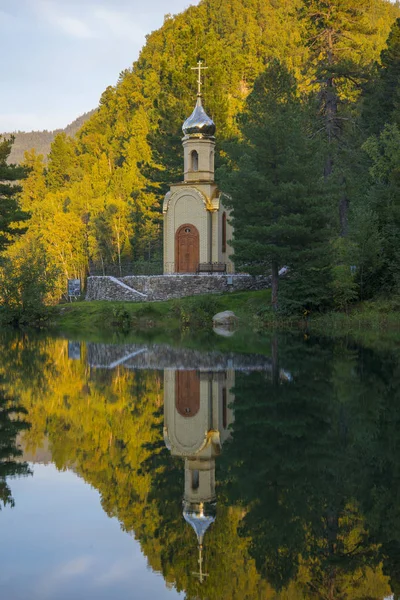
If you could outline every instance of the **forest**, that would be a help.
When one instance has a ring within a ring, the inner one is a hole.
[[[22,165],[8,165],[13,142],[3,138],[0,145],[0,303],[14,310],[57,301],[64,295],[68,277],[84,281],[91,269],[114,265],[120,270],[128,262],[136,273],[158,273],[162,267],[162,199],[170,183],[182,180],[181,125],[194,107],[196,86],[191,68],[201,58],[208,66],[204,89],[204,106],[217,124],[217,182],[230,198],[235,236],[231,251],[238,271],[273,274],[272,305],[281,312],[298,314],[347,309],[352,303],[378,297],[393,298],[399,294],[400,180],[398,174],[400,143],[400,6],[385,0],[214,0],[203,0],[177,16],[167,15],[162,27],[149,35],[137,61],[101,97],[98,108],[72,138],[63,132],[55,136],[47,161],[34,149],[26,153]],[[278,284],[278,270],[287,265],[290,274]]]

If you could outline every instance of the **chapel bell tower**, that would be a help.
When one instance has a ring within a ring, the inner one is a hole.
[[[198,90],[196,106],[192,114],[184,123],[182,128],[184,135],[183,141],[184,155],[184,182],[197,182],[201,181],[214,183],[215,132],[216,127],[213,121],[206,113],[202,105],[202,97],[201,88],[202,84],[201,75],[201,71],[208,68],[203,66],[200,60],[197,68],[192,68],[198,71]]]
[[[173,456],[180,456],[184,462],[184,477],[183,516],[185,520],[193,529],[197,538],[199,556],[198,563],[199,567],[198,572],[193,573],[202,583],[207,575],[203,570],[203,557],[204,541],[206,533],[216,518],[216,497],[215,464],[223,444],[230,436],[230,427],[235,419],[231,406],[234,400],[231,390],[234,385],[235,373],[233,369],[211,371],[179,370],[164,370],[164,441]]]
[[[224,208],[221,194],[214,180],[215,158],[215,137],[216,127],[214,122],[207,114],[202,103],[202,71],[208,68],[199,61],[198,66],[193,69],[198,71],[198,89],[196,105],[191,115],[183,124],[184,181],[172,185],[165,198],[163,207],[164,221],[164,273],[228,272],[233,273],[233,264],[229,257],[230,250],[229,243],[234,233],[228,219],[229,211]]]

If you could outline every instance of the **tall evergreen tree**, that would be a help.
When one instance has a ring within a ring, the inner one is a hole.
[[[0,140],[0,252],[4,250],[11,242],[15,235],[22,233],[26,230],[20,223],[26,219],[28,215],[21,210],[18,200],[18,195],[22,189],[18,182],[26,176],[26,172],[24,168],[7,164],[7,159],[11,151],[13,138]]]
[[[325,131],[326,149],[326,156],[324,172],[326,178],[335,175],[337,187],[336,191],[341,235],[347,235],[349,198],[346,187],[346,179],[341,158],[345,136],[346,125],[352,118],[350,107],[359,92],[361,83],[367,76],[371,58],[365,47],[367,37],[373,38],[377,30],[372,24],[370,16],[371,9],[379,11],[379,2],[368,0],[303,0],[300,15],[304,19],[306,32],[306,42],[310,50],[310,63],[308,73],[319,90],[321,122],[321,131]]]
[[[376,217],[378,230],[381,238],[381,244],[382,260],[379,268],[375,273],[376,291],[395,292],[400,292],[400,171],[399,167],[400,153],[400,130],[397,124],[387,124],[379,136],[371,136],[363,146],[371,160],[369,187],[365,201]]]
[[[246,108],[239,120],[242,139],[231,143],[227,146],[231,159],[230,170],[221,170],[223,185],[231,195],[231,205],[234,210],[233,222],[235,229],[235,238],[233,243],[235,264],[253,273],[272,273],[272,305],[278,308],[278,280],[280,267],[288,266],[291,272],[289,279],[294,282],[299,268],[303,271],[307,264],[315,272],[316,253],[321,254],[325,239],[326,212],[324,215],[323,198],[320,189],[317,146],[310,133],[307,107],[298,98],[295,78],[279,61],[273,61],[264,73],[256,80],[253,91],[247,99]],[[324,298],[298,298],[299,304],[311,309],[319,304]]]
[[[387,48],[381,52],[381,64],[378,68],[377,75],[369,81],[365,88],[363,100],[363,127],[370,134],[379,134],[386,123],[393,122],[400,126],[400,19],[397,19],[392,26],[387,42]]]

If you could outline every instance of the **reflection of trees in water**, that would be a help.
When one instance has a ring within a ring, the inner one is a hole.
[[[375,505],[371,494],[376,494],[377,473],[391,456],[385,453],[380,466],[375,459],[384,448],[378,439],[387,439],[388,433],[382,419],[392,401],[391,390],[394,374],[388,366],[387,357],[381,358],[374,353],[331,343],[318,344],[309,341],[305,344],[280,344],[280,361],[293,375],[293,381],[277,384],[259,374],[237,377],[233,436],[229,448],[222,458],[221,474],[230,502],[240,502],[247,509],[239,532],[252,540],[250,550],[259,570],[276,589],[283,589],[294,579],[302,580],[306,598],[356,598],[371,577],[371,570],[377,570],[385,550],[378,545],[384,541],[378,530],[387,519],[381,513],[378,519],[370,519],[369,506]],[[386,594],[384,577],[376,577],[375,586],[370,581],[367,596],[380,599]],[[396,502],[400,486],[386,486],[385,493]],[[400,539],[392,527],[390,537]],[[395,438],[399,439],[398,429]],[[379,578],[381,585],[376,587]]]
[[[364,479],[362,493],[363,509],[372,534],[375,540],[381,544],[381,555],[384,566],[384,572],[390,577],[392,590],[396,594],[396,598],[400,597],[400,373],[398,355],[389,352],[378,354],[369,352],[364,354],[364,364],[370,390],[371,405],[374,397],[380,408],[376,415],[376,429],[373,435],[368,436],[365,451],[365,469],[368,474]]]
[[[27,464],[16,460],[22,453],[16,444],[17,435],[23,430],[29,427],[28,423],[20,419],[21,416],[26,414],[26,410],[14,400],[6,395],[0,386],[0,509],[7,505],[14,506],[14,502],[10,488],[7,479],[11,477],[20,476],[25,476],[31,474]]]
[[[54,341],[34,333],[16,332],[1,332],[0,343],[0,358],[1,370],[8,380],[8,374],[12,374],[16,381],[20,381],[22,390],[26,384],[29,387],[32,398],[43,395],[48,391],[48,382],[57,375],[57,361],[58,357],[53,353],[54,347]]]
[[[292,376],[286,380],[260,373],[236,375],[235,421],[231,437],[217,461],[218,504],[216,521],[208,531],[205,557],[209,576],[202,586],[191,574],[197,569],[197,547],[193,533],[183,520],[181,502],[183,479],[182,462],[171,457],[162,440],[162,373],[117,369],[107,372],[89,368],[85,361],[69,361],[66,341],[44,340],[37,344],[40,357],[47,353],[49,362],[42,365],[45,376],[30,383],[28,372],[18,370],[24,343],[9,344],[7,363],[15,366],[16,380],[10,390],[21,395],[21,403],[28,408],[32,429],[26,435],[32,446],[40,442],[47,431],[54,459],[59,469],[73,464],[76,471],[101,492],[104,511],[118,518],[126,531],[135,533],[152,568],[162,573],[167,582],[186,592],[188,598],[228,599],[289,598],[382,598],[390,592],[380,566],[382,560],[394,592],[399,583],[400,545],[400,410],[397,360],[391,355],[353,347],[341,342],[278,339],[278,365]]]

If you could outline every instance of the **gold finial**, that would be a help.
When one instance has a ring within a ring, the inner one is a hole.
[[[208,67],[202,66],[203,62],[204,61],[199,60],[197,66],[198,67],[192,67],[191,70],[195,70],[198,71],[198,81],[197,79],[198,87],[198,97],[201,97],[201,87],[203,84],[201,77],[201,71],[204,70],[208,69]]]
[[[203,547],[200,543],[199,548],[199,557],[198,561],[199,567],[199,572],[192,572],[192,576],[193,574],[199,580],[201,584],[204,582],[205,578],[209,576],[208,574],[203,572]]]

